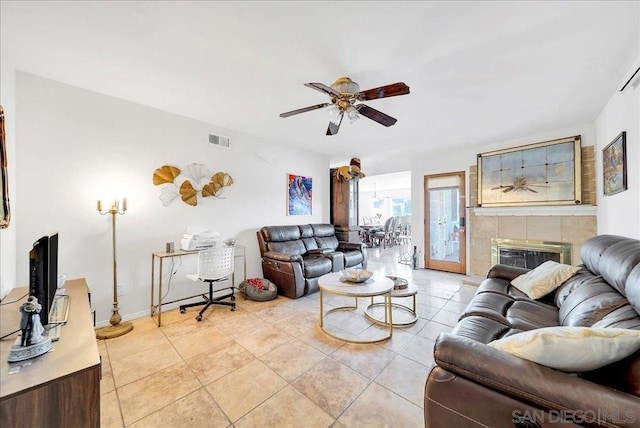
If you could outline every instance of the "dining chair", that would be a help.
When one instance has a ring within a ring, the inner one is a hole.
[[[382,244],[385,249],[388,242],[388,237],[391,232],[392,223],[393,221],[393,217],[389,217],[385,222],[383,228],[373,231],[372,235],[372,239],[374,243],[374,245],[379,246]]]
[[[180,313],[185,313],[187,308],[201,305],[205,305],[196,317],[196,321],[201,321],[206,310],[213,305],[221,305],[230,306],[233,312],[236,308],[233,279],[234,265],[234,253],[235,247],[231,246],[220,247],[201,251],[198,254],[198,273],[186,275],[188,278],[194,281],[201,281],[209,284],[209,291],[208,296],[203,294],[204,301],[180,305]],[[214,297],[214,293],[227,290],[231,291],[221,296]],[[231,302],[225,301],[221,301],[230,297]],[[222,282],[230,280],[228,283],[220,285]]]

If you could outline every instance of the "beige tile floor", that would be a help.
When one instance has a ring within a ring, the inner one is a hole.
[[[435,338],[441,332],[450,330],[476,288],[463,282],[465,276],[425,270],[411,270],[409,266],[397,264],[397,246],[387,250],[369,249],[369,269],[407,278],[418,286],[417,304],[418,322],[409,328],[395,329],[391,340],[371,345],[352,344],[331,338],[321,331],[318,324],[319,293],[293,300],[280,296],[272,302],[253,302],[237,297],[238,309],[234,312],[221,306],[208,310],[202,323],[195,320],[196,307],[182,315],[176,310],[163,313],[163,325],[159,329],[150,317],[134,320],[135,329],[124,337],[99,341],[98,346],[103,359],[103,377],[101,383],[101,426],[106,427],[423,427],[423,394],[426,378],[433,363],[432,352]],[[338,312],[328,327],[353,336],[366,337],[379,333],[380,327],[370,323],[361,315],[370,300],[361,298],[356,313]],[[347,303],[325,293],[326,307]]]

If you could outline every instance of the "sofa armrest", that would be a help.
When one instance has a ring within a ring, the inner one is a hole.
[[[509,282],[521,275],[530,271],[530,269],[523,268],[505,265],[499,264],[494,264],[489,270],[487,274],[487,278],[503,279],[509,281]]]
[[[266,259],[270,259],[283,262],[302,262],[302,256],[298,255],[293,255],[277,252],[269,251],[264,253],[263,257]]]
[[[597,384],[567,373],[556,370],[519,358],[476,341],[450,333],[443,333],[437,339],[434,352],[434,358],[437,365],[449,371],[499,392],[530,402],[543,409],[581,412],[582,417],[586,413],[607,419],[615,416],[624,417],[632,412],[636,417],[640,416],[640,398]]]
[[[326,255],[333,252],[334,251],[328,248],[317,248],[319,249],[314,249],[308,250],[307,254],[312,255],[317,254],[322,255]]]
[[[343,241],[339,241],[337,249],[337,251],[350,250],[358,250],[363,251],[363,248],[366,248],[366,245],[362,243],[355,243]]]

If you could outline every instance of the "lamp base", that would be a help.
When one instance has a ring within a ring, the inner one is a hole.
[[[126,322],[108,326],[96,330],[96,339],[109,339],[114,338],[125,335],[135,328],[131,322]]]

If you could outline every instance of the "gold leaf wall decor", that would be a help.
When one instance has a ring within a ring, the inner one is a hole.
[[[154,185],[158,185],[168,183],[174,183],[175,178],[180,174],[181,170],[173,166],[167,165],[163,165],[163,166],[155,170],[153,176],[153,181]]]
[[[202,196],[205,197],[212,196],[216,196],[216,193],[220,190],[221,186],[217,185],[216,183],[210,182],[203,187],[202,192]]]
[[[223,188],[231,186],[233,184],[233,180],[231,176],[224,172],[217,172],[211,176],[210,182],[206,184],[203,188],[202,192],[202,196],[205,197],[212,196],[217,198],[221,198],[220,193]]]
[[[224,187],[229,186],[233,184],[233,181],[231,177],[227,174],[223,172],[217,172],[212,176],[210,181],[213,183],[217,183],[220,187]]]
[[[169,165],[164,165],[154,171],[153,178],[154,185],[165,185],[161,190],[160,199],[165,207],[180,195],[181,199],[187,204],[193,206],[197,206],[199,193],[203,198],[210,197],[221,198],[220,194],[223,188],[233,185],[233,180],[231,176],[224,172],[218,172],[211,174],[210,170],[205,166],[201,164],[193,163],[182,169]]]
[[[197,192],[189,180],[185,180],[180,187],[180,191],[181,199],[186,203],[192,206],[197,206]]]

